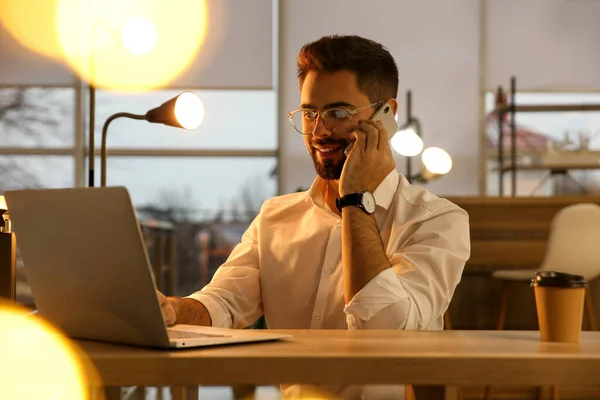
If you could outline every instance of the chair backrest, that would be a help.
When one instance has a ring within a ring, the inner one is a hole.
[[[544,261],[541,267],[542,270],[551,270],[568,273],[582,275],[589,281],[600,275],[600,205],[588,203],[582,203],[565,207],[556,214],[552,221],[548,245]]]

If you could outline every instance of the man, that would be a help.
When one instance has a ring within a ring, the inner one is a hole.
[[[390,53],[381,44],[356,36],[332,36],[304,45],[297,58],[302,107],[288,114],[293,126],[302,135],[318,176],[308,191],[276,197],[266,201],[238,245],[207,286],[186,298],[159,296],[167,324],[181,323],[241,328],[251,325],[263,314],[268,328],[283,329],[384,329],[439,330],[443,328],[443,318],[470,252],[468,214],[455,205],[407,182],[397,171],[388,138],[395,132],[387,132],[380,121],[369,120],[376,108],[386,101],[397,112],[398,69]],[[337,392],[345,399],[360,395],[358,390]],[[337,198],[350,205],[338,208]],[[374,214],[367,201],[374,199]]]

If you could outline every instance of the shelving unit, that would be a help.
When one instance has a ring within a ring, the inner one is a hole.
[[[515,120],[517,112],[587,112],[600,111],[600,104],[569,104],[537,105],[516,105],[515,97],[517,92],[516,83],[516,77],[512,75],[510,85],[510,99],[507,105],[497,105],[492,112],[497,115],[498,123],[498,136],[497,151],[499,196],[504,196],[504,174],[508,172],[511,174],[511,196],[515,198],[516,194],[517,170],[520,169],[517,165],[516,158],[516,124]],[[509,166],[505,166],[504,142],[504,115],[510,114],[510,162]],[[496,99],[503,99],[503,88],[500,84],[496,92]]]

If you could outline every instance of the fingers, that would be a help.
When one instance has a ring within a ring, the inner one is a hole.
[[[366,141],[366,133],[358,129],[354,131],[349,135],[350,140],[354,141],[354,144],[351,149],[350,152],[351,153],[356,150],[363,152],[365,151]]]
[[[365,149],[367,152],[377,150],[378,143],[379,137],[378,127],[374,121],[368,120],[359,122],[359,129],[366,133],[366,145]]]
[[[383,125],[382,121],[380,120],[375,121],[371,120],[365,120],[367,121],[362,121],[360,126],[362,130],[368,132],[367,139],[367,150],[381,150],[383,151],[389,148],[391,149],[389,145],[389,134]]]
[[[389,147],[389,142],[390,138],[389,136],[390,132],[387,131],[383,125],[382,121],[380,120],[376,121],[376,123],[378,130],[379,135],[378,142],[378,150],[383,150],[387,147]]]

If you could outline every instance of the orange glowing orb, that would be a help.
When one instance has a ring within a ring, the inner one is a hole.
[[[97,373],[88,359],[71,341],[38,316],[27,315],[29,310],[0,302],[0,377],[0,399],[12,400],[21,399],[41,399],[86,400],[91,398],[91,388],[98,388],[100,384]],[[98,392],[96,398],[104,398],[103,394]]]
[[[66,62],[84,79],[99,88],[124,91],[149,90],[164,86],[172,81],[195,59],[205,39],[207,23],[207,12],[205,0],[59,0],[56,15],[56,25],[58,29],[58,38],[63,50]]]
[[[27,48],[48,57],[58,59],[62,59],[62,50],[58,38],[55,22],[55,16],[58,0],[0,0],[0,22],[15,39]]]

